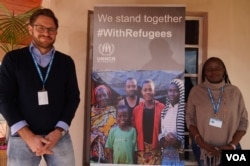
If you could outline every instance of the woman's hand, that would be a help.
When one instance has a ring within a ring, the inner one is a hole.
[[[220,156],[221,154],[221,149],[218,147],[216,147],[205,142],[203,140],[200,135],[196,138],[196,141],[199,146],[207,151],[209,155],[214,156]]]
[[[176,134],[172,132],[169,132],[165,137],[165,141],[169,144],[171,145],[175,143],[177,139],[176,136]]]
[[[220,150],[235,150],[233,146],[229,144],[228,144],[226,145],[225,145],[218,147]]]
[[[221,149],[218,147],[213,146],[204,142],[203,140],[201,144],[199,144],[200,146],[201,147],[207,151],[209,155],[214,156],[221,156]]]

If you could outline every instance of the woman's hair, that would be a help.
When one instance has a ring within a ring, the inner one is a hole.
[[[184,98],[185,99],[184,84],[182,80],[178,79],[174,79],[170,82],[169,86],[172,84],[176,85],[179,92],[179,98],[178,100],[179,108],[177,109],[182,109],[185,107],[181,107],[179,106],[183,105],[185,102]],[[166,108],[165,112],[166,114],[166,110],[167,112],[170,104],[170,102],[167,96],[166,101],[166,105],[165,110]],[[164,112],[162,115],[165,116]]]
[[[208,59],[207,59],[204,64],[202,68],[202,82],[206,81],[205,80],[205,69],[208,64],[213,61],[215,61],[219,63],[224,69],[225,73],[224,71],[224,79],[225,83],[231,84],[231,82],[228,75],[226,67],[224,63],[220,58],[216,57],[212,57]]]
[[[55,16],[52,10],[51,10],[47,8],[42,8],[44,9],[39,9],[34,12],[31,16],[29,20],[29,24],[32,25],[33,25],[36,20],[39,16],[46,16],[52,18],[56,26],[57,29],[59,25],[58,24],[58,20]]]
[[[100,89],[104,89],[107,93],[110,99],[111,95],[111,91],[110,88],[104,85],[98,85],[94,90],[92,94],[93,95],[94,103],[96,103],[96,97],[97,93]]]

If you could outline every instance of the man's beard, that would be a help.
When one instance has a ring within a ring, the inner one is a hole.
[[[128,96],[132,98],[136,97],[137,95],[135,91],[128,93]]]

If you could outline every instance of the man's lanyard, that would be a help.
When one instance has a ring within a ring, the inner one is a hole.
[[[48,77],[49,73],[51,69],[52,64],[54,57],[55,51],[53,51],[52,54],[51,60],[50,60],[48,68],[46,72],[45,78],[43,78],[43,76],[41,72],[40,67],[39,67],[37,62],[33,54],[32,53],[33,60],[35,64],[37,71],[41,80],[43,84],[42,90],[45,90],[45,83]]]
[[[210,100],[212,103],[215,115],[219,110],[220,104],[222,99],[222,95],[224,91],[224,87],[225,86],[221,87],[219,99],[218,100],[217,105],[216,105],[212,95],[212,92],[210,88],[207,88],[209,94]]]

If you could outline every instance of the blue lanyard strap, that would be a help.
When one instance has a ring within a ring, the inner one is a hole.
[[[222,99],[222,95],[224,91],[224,87],[225,86],[221,87],[220,94],[217,104],[215,104],[215,102],[213,98],[211,89],[209,88],[207,88],[209,94],[210,100],[212,103],[215,115],[219,110],[220,104]]]
[[[54,57],[55,51],[53,51],[52,54],[51,60],[50,60],[48,68],[46,72],[45,78],[43,78],[43,76],[36,60],[33,54],[32,55],[34,63],[36,67],[38,73],[43,85],[43,90],[45,90],[45,83],[48,77],[49,73],[51,69],[52,64]]]

